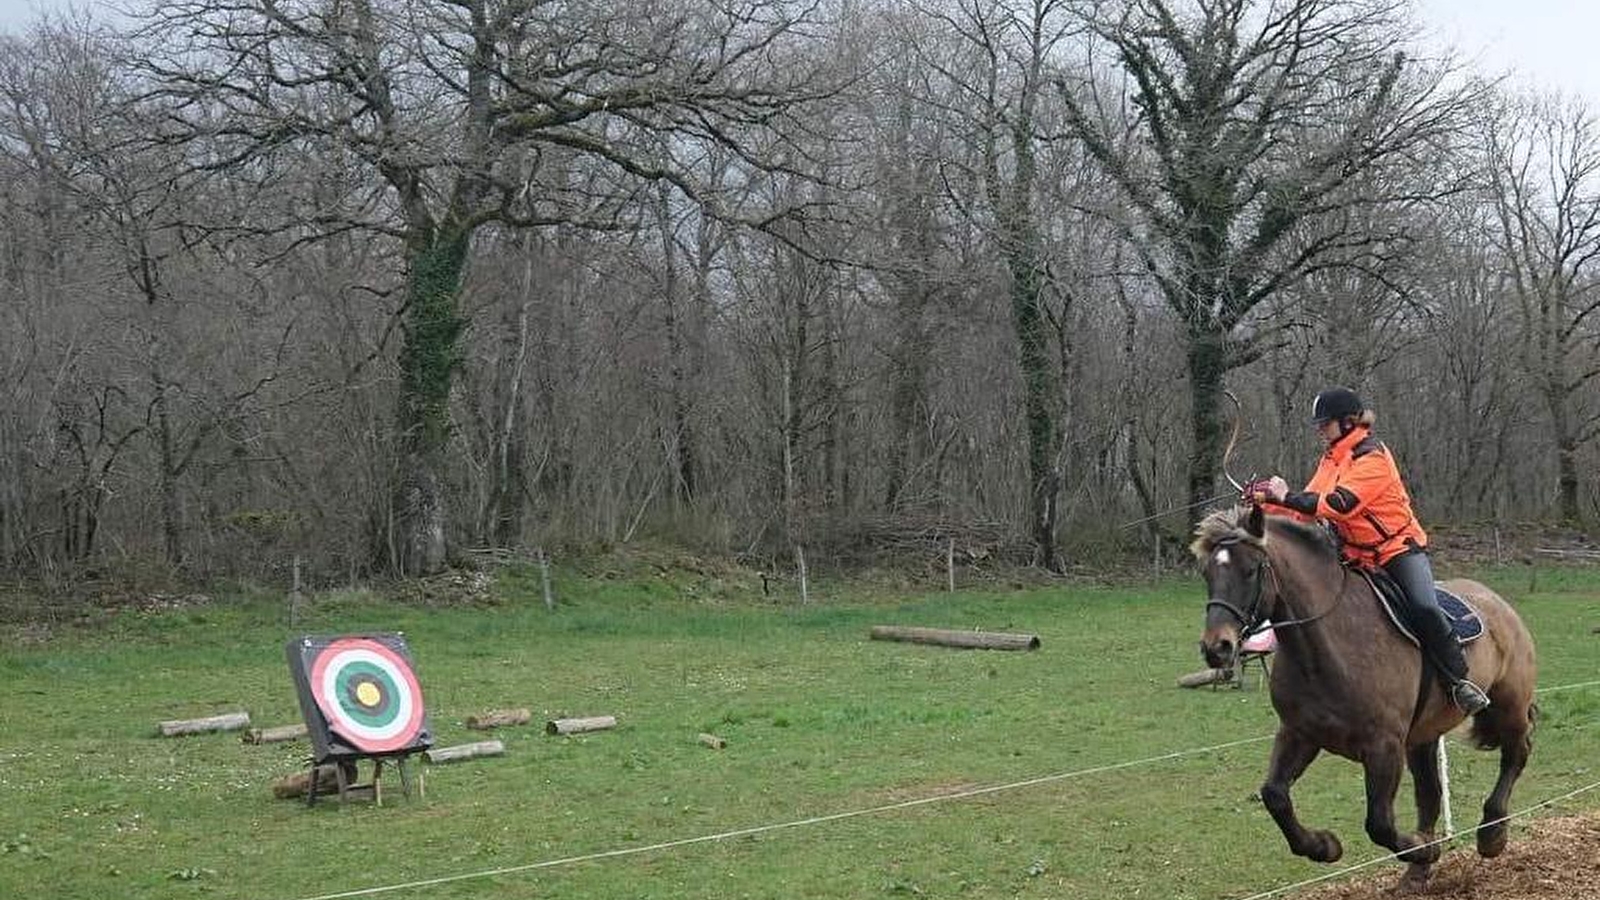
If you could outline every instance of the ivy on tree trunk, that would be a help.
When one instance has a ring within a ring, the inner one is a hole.
[[[450,434],[449,401],[454,374],[461,361],[460,341],[466,322],[459,309],[459,291],[471,235],[465,229],[447,229],[414,246],[409,268],[404,342],[399,356],[400,378],[399,412],[400,458],[397,476],[393,549],[395,570],[408,575],[431,574],[446,565],[448,506],[443,477]]]

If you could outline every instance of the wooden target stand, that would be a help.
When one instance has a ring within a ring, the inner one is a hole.
[[[332,760],[311,760],[307,794],[307,806],[314,805],[322,790],[322,779],[331,773],[335,783],[330,787],[341,803],[356,800],[369,800],[379,806],[383,804],[383,774],[385,762],[392,761],[399,776],[402,794],[409,800],[412,796],[412,780],[406,767],[410,753],[387,757],[371,757],[373,764],[371,782],[359,783],[358,768],[360,757]],[[423,799],[425,795],[424,782],[420,770],[415,779],[416,799]]]
[[[401,791],[409,799],[412,795],[412,779],[407,764],[410,756],[433,746],[421,689],[404,636],[400,632],[331,636],[303,635],[287,642],[286,654],[313,749],[306,797],[311,806],[319,796],[336,792],[340,802],[368,800],[382,806],[384,765],[392,763],[399,776]],[[359,777],[359,762],[372,759],[371,781],[362,784]],[[416,797],[422,799],[424,787],[420,771],[416,779]]]

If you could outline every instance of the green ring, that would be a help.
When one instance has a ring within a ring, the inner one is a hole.
[[[400,687],[388,672],[368,661],[358,660],[349,663],[342,667],[335,681],[340,708],[353,723],[365,728],[380,729],[392,724],[398,716],[401,705],[398,699]],[[367,709],[353,699],[352,683],[363,675],[380,689],[382,701],[377,708]]]

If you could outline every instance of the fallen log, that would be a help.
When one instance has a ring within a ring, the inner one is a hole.
[[[1226,668],[1210,668],[1181,676],[1177,680],[1177,685],[1181,687],[1192,688],[1231,681],[1233,677],[1233,670]]]
[[[196,719],[163,721],[158,723],[159,734],[166,737],[211,732],[222,732],[239,730],[249,726],[250,718],[248,712],[238,712]]]
[[[1042,645],[1037,635],[995,632],[965,631],[915,627],[879,625],[871,628],[870,636],[872,640],[898,641],[976,649],[1015,650],[1036,650]]]
[[[263,729],[259,728],[249,730],[242,736],[241,742],[251,744],[261,744],[281,742],[306,737],[308,733],[306,725],[302,723]]]
[[[487,756],[498,756],[504,754],[504,744],[498,740],[490,740],[460,745],[431,749],[423,753],[424,758],[431,764],[446,763]]]
[[[280,799],[288,799],[303,796],[309,791],[311,772],[307,769],[280,778],[272,783],[273,796]],[[338,776],[336,764],[322,764],[315,769],[319,792],[336,790]]]
[[[526,724],[531,721],[532,715],[530,709],[504,709],[488,711],[484,713],[467,717],[465,724],[469,729],[480,730],[485,730],[501,726]]]
[[[698,738],[700,743],[714,749],[724,749],[726,745],[726,740],[719,736],[708,733],[699,733]]]
[[[599,716],[597,717],[569,718],[551,720],[546,723],[546,733],[552,735],[564,735],[611,729],[617,724],[614,716]]]

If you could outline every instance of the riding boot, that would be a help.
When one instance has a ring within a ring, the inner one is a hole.
[[[1422,646],[1425,657],[1432,661],[1450,692],[1452,699],[1464,714],[1471,715],[1489,706],[1490,702],[1482,690],[1467,678],[1468,666],[1460,644],[1452,632],[1449,622],[1442,610],[1437,605],[1430,607],[1412,608],[1413,627]]]
[[[1479,687],[1466,678],[1468,667],[1462,648],[1453,634],[1448,620],[1437,602],[1431,567],[1426,552],[1416,551],[1391,560],[1385,568],[1406,593],[1409,607],[1408,617],[1422,647],[1424,659],[1432,662],[1446,686],[1454,703],[1467,715],[1472,715],[1490,706],[1490,700]]]

